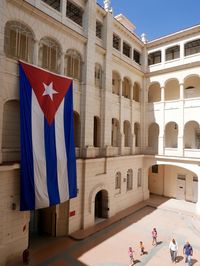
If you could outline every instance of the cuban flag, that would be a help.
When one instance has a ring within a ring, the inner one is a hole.
[[[29,64],[23,62],[19,62],[20,74],[20,118],[21,140],[21,167],[20,208],[22,211],[43,208],[53,205],[58,204],[76,196],[77,192],[76,179],[76,161],[74,140],[72,80],[68,78],[46,71]]]

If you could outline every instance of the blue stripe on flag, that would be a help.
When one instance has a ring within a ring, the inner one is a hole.
[[[50,126],[48,123],[46,119],[44,117],[44,131],[45,145],[46,165],[47,185],[49,197],[50,206],[53,205],[60,203],[60,199],[58,185],[57,166],[56,148],[55,137],[55,125],[54,121]]]
[[[21,149],[21,172],[20,205],[20,210],[30,210],[35,209],[35,197],[34,176],[33,158],[32,141],[31,108],[32,94],[32,89],[28,80],[25,74],[21,65],[20,66],[20,127],[21,135],[20,133]]]
[[[76,173],[76,157],[75,150],[74,135],[74,131],[73,110],[73,99],[72,86],[72,82],[65,97],[64,108],[64,125],[65,137],[65,141],[67,156],[68,177],[69,189],[69,197],[72,198],[76,197],[77,195]]]

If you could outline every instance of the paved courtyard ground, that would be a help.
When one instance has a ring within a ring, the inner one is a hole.
[[[177,265],[186,265],[184,261],[182,250],[184,244],[187,240],[192,244],[194,252],[191,265],[200,266],[200,219],[197,215],[193,214],[194,204],[190,203],[186,205],[182,202],[172,199],[157,208],[151,206],[147,206],[119,221],[83,240],[76,241],[69,238],[49,239],[39,241],[39,245],[33,242],[31,249],[31,266],[118,266],[129,266],[128,247],[132,246],[135,252],[135,265],[162,266],[172,265],[168,247],[170,240],[173,236],[177,241],[179,246],[178,257],[178,261]],[[153,227],[157,227],[159,245],[155,247],[151,242],[151,232]],[[147,255],[140,256],[139,241],[142,240],[144,243]]]

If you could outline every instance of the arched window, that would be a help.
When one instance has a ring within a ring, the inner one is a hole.
[[[149,126],[148,133],[148,145],[151,149],[151,153],[152,152],[156,154],[158,153],[158,145],[159,131],[159,127],[157,123],[153,123]]]
[[[55,41],[50,38],[45,37],[47,38],[41,38],[39,45],[39,64],[41,67],[49,70],[56,73],[59,73],[60,69],[60,63],[61,49],[59,44]]]
[[[131,141],[131,129],[130,122],[128,121],[124,121],[124,146],[126,147],[130,147]]]
[[[112,74],[112,93],[115,94],[119,95],[120,93],[120,82],[121,82],[119,74],[117,72],[113,71]]]
[[[74,112],[74,135],[75,147],[80,147],[80,117],[78,113],[76,112]]]
[[[187,98],[191,98],[200,97],[200,79],[199,75],[192,75],[187,77],[186,77],[184,81],[184,97]]]
[[[134,189],[133,188],[133,170],[131,169],[130,168],[127,172],[127,191],[130,190]]]
[[[187,149],[200,149],[200,131],[199,124],[195,121],[189,121],[185,124],[184,131],[184,147]]]
[[[95,86],[99,88],[103,87],[102,86],[102,71],[101,64],[100,66],[97,62],[95,65]]]
[[[133,100],[137,101],[135,102],[140,102],[140,87],[138,83],[136,82],[135,81],[133,88]]]
[[[99,117],[95,116],[94,119],[94,132],[93,130],[94,134],[93,139],[93,143],[94,147],[100,147],[100,121]]]
[[[113,118],[112,121],[112,134],[111,145],[114,147],[119,147],[119,140],[120,132],[119,121],[117,119]]]
[[[165,147],[168,148],[177,148],[178,144],[178,126],[176,122],[170,122],[166,124],[165,129]]]
[[[122,96],[126,97],[124,98],[129,98],[130,100],[131,96],[131,85],[130,81],[126,78],[125,77],[123,81],[122,92]]]
[[[21,59],[28,62],[32,63],[33,54],[34,38],[32,31],[25,25],[17,21],[10,21],[6,23],[5,27],[5,31],[4,48],[6,56],[16,59]]]
[[[135,123],[134,126],[135,141],[135,147],[140,147],[140,143],[141,145],[140,140],[140,127],[139,123]]]
[[[164,91],[165,96],[164,97],[165,101],[168,101],[178,99],[180,98],[180,90],[179,83],[177,79],[170,79],[172,80],[168,80],[165,84],[165,88]]]
[[[20,118],[19,101],[15,100],[10,100],[5,103],[3,109],[3,120],[2,141],[3,161],[18,161],[20,156],[19,157],[20,145]]]
[[[67,51],[65,58],[65,75],[66,75],[74,79],[81,80],[81,57],[79,53],[76,51],[71,49]]]
[[[160,84],[156,82],[156,83],[151,84],[148,91],[148,102],[150,103],[157,102],[161,101],[161,91]]]
[[[121,173],[119,172],[117,172],[115,178],[115,189],[120,189],[121,187]]]

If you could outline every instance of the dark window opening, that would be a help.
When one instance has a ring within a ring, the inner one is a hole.
[[[148,65],[151,65],[156,64],[161,62],[161,51],[156,51],[158,52],[150,53],[148,56]]]
[[[115,49],[120,50],[120,44],[121,40],[120,37],[115,34],[113,34],[113,46]]]
[[[141,64],[140,61],[140,53],[135,50],[134,49],[134,53],[133,58],[136,63]]]
[[[60,1],[61,0],[41,0],[50,6],[58,11],[60,11],[60,6],[61,8]]]
[[[153,165],[152,168],[152,173],[158,173],[158,165]]]
[[[185,56],[191,55],[193,54],[200,53],[200,39],[193,41],[186,44],[185,45]]]
[[[180,58],[180,46],[173,46],[175,47],[171,47],[166,50],[166,61],[171,60],[178,58]]]
[[[127,43],[123,42],[123,54],[127,56],[128,57],[130,57],[131,52],[131,48]]]
[[[67,0],[67,5],[66,16],[73,21],[79,25],[82,26],[83,16],[83,10],[79,7],[73,4],[72,2],[68,1]]]
[[[102,39],[102,24],[98,21],[96,21],[96,36],[101,39]]]

